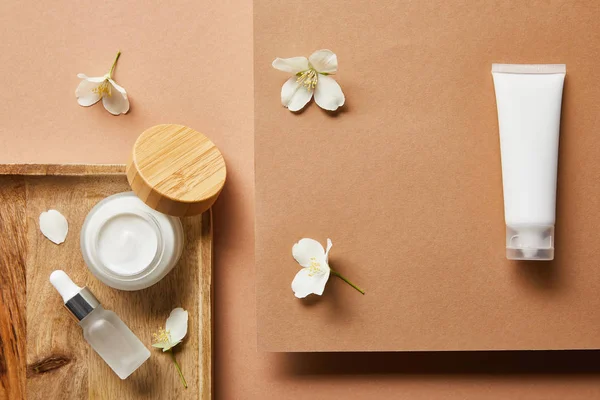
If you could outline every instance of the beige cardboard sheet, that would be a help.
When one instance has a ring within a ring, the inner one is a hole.
[[[577,349],[600,348],[600,31],[600,2],[530,1],[299,1],[262,0],[255,2],[256,256],[259,349],[277,351],[354,351],[524,349]],[[561,130],[555,260],[551,262],[517,262],[505,260],[503,204],[497,117],[491,72],[491,63],[567,63]],[[335,77],[345,92],[347,103],[337,114],[326,113],[313,103],[296,116],[280,105],[280,87],[289,76],[270,67],[274,57],[306,56],[324,47],[338,54],[339,72]],[[321,298],[295,299],[290,284],[299,267],[291,256],[291,246],[302,237],[333,241],[330,264],[367,290],[364,297],[333,276]]]

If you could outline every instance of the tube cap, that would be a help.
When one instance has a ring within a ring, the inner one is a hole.
[[[55,288],[63,298],[64,305],[78,321],[82,320],[96,308],[100,305],[99,301],[87,287],[82,288],[76,285],[64,271],[60,270],[54,270],[50,276],[50,281]]]
[[[512,260],[529,260],[548,261],[554,259],[554,225],[543,225],[528,224],[524,225],[506,225],[506,258]]]

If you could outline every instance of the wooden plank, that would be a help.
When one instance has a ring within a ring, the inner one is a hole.
[[[25,346],[26,324],[25,312],[26,294],[25,263],[26,246],[25,233],[26,220],[25,213],[25,183],[22,177],[8,177],[0,181],[0,303],[0,399],[19,399],[24,397],[25,379],[25,362],[26,350]]]
[[[212,343],[211,330],[211,278],[212,236],[210,212],[182,220],[186,236],[184,252],[180,261],[171,273],[157,284],[144,290],[133,292],[115,290],[101,283],[86,268],[79,249],[79,233],[86,215],[98,201],[112,194],[130,190],[122,166],[95,166],[75,165],[53,166],[13,166],[1,165],[0,184],[20,179],[24,200],[21,204],[22,227],[15,236],[27,244],[24,252],[27,294],[27,375],[26,386],[27,398],[96,399],[163,399],[168,398],[211,399]],[[190,312],[188,335],[183,343],[176,348],[176,355],[188,382],[188,389],[183,388],[170,358],[154,348],[151,357],[138,371],[122,382],[85,342],[77,324],[62,307],[62,300],[48,282],[48,276],[53,269],[64,269],[80,285],[87,284],[106,308],[115,311],[148,347],[151,343],[151,334],[164,324],[171,309],[180,305]],[[69,233],[65,243],[57,247],[40,234],[37,220],[40,213],[51,208],[58,209],[69,220]],[[19,366],[13,361],[8,370],[25,370],[23,351],[18,358]],[[2,252],[12,244],[12,238],[2,242]],[[20,383],[21,393],[25,392],[23,379]],[[2,271],[11,267],[2,263]],[[11,210],[2,214],[15,215]],[[24,397],[14,390],[17,395],[15,399]]]
[[[198,319],[198,336],[200,344],[198,350],[198,361],[199,379],[198,386],[200,389],[199,398],[204,399],[212,399],[213,388],[212,383],[213,374],[212,365],[213,356],[212,347],[213,317],[212,271],[212,263],[213,254],[212,239],[213,235],[212,224],[212,209],[203,214],[200,236],[208,239],[200,241],[200,265],[202,269],[198,277],[198,286],[200,289],[200,305],[201,315]]]
[[[0,175],[54,175],[63,176],[104,175],[120,175],[125,173],[125,165],[121,164],[96,164],[98,165],[86,164],[0,164]]]

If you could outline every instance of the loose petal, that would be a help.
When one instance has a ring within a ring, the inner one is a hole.
[[[336,54],[329,50],[323,49],[314,52],[309,58],[310,63],[316,71],[320,73],[333,74],[337,72],[338,65],[337,58]]]
[[[274,68],[284,72],[295,74],[309,69],[308,61],[306,57],[293,57],[284,59],[280,58],[277,58],[273,61],[272,65]]]
[[[68,223],[65,217],[61,213],[56,210],[50,210],[41,213],[39,217],[39,223],[41,232],[51,241],[56,244],[60,244],[65,241],[68,231]]]
[[[333,78],[319,74],[319,80],[314,94],[316,103],[325,110],[334,111],[345,103],[345,98],[340,86]]]
[[[310,91],[304,86],[297,83],[297,78],[294,76],[285,82],[282,88],[281,95],[281,99],[282,105],[286,107],[291,111],[295,112],[300,110],[309,102],[312,97],[312,91]]]
[[[123,88],[117,85],[116,86],[112,83],[115,81],[110,80],[109,84],[110,83],[114,90],[111,90],[111,95],[103,95],[102,100],[103,104],[107,111],[114,115],[124,114],[129,111],[129,101],[125,92]]]
[[[310,294],[322,295],[330,274],[329,268],[324,273],[311,275],[311,270],[304,268],[299,271],[292,282],[291,287],[297,298],[304,298]]]
[[[296,261],[303,267],[309,267],[311,263],[311,258],[315,258],[320,261],[324,259],[325,252],[321,244],[317,241],[313,239],[309,238],[302,238],[298,243],[294,244],[292,250],[292,254]]]
[[[95,89],[104,81],[104,77],[89,78],[83,74],[78,74],[78,77],[82,79],[75,92],[78,102],[82,106],[90,106],[96,103],[101,99],[101,95]]]
[[[175,308],[170,314],[166,322],[166,329],[170,334],[171,339],[171,343],[173,346],[177,343],[181,341],[186,335],[188,327],[188,312],[181,308]]]

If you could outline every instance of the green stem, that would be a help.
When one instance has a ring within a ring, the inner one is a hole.
[[[108,77],[112,79],[112,76],[114,72],[117,62],[122,52],[118,51],[108,75],[110,76]]]
[[[178,372],[182,383],[185,388],[189,387],[188,386],[186,381],[184,377],[180,367],[178,363],[172,350],[173,349],[168,350],[168,351],[170,354],[174,364]]]
[[[365,293],[365,291],[360,288],[350,281],[345,277],[336,271],[335,272],[332,268],[331,270],[331,274],[341,279],[359,292],[364,295]]]

